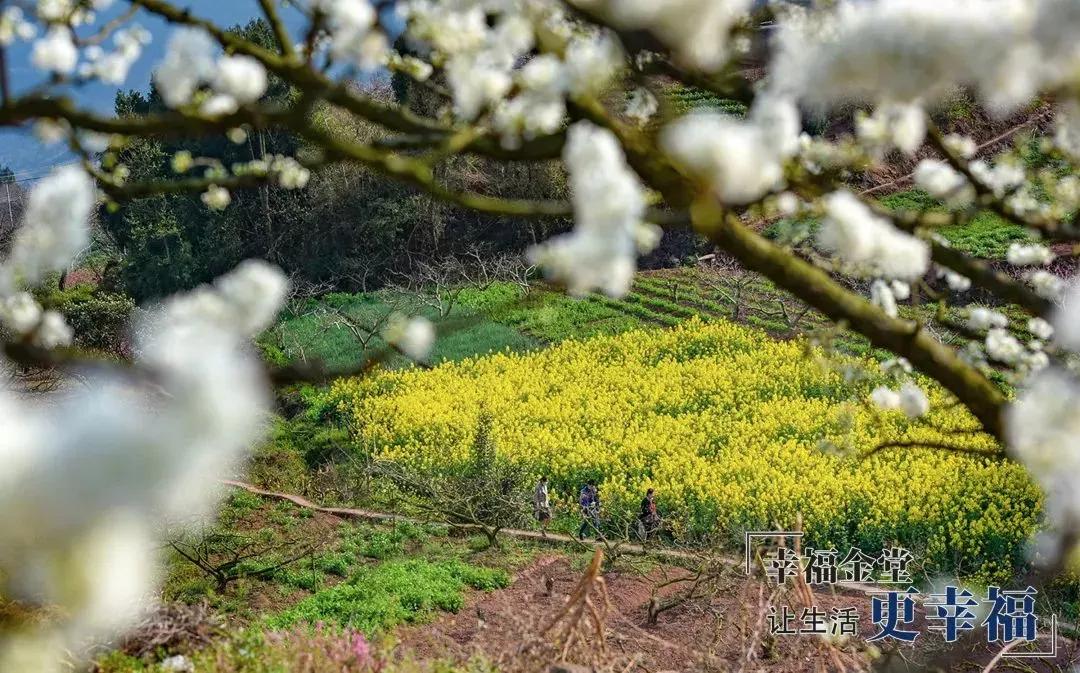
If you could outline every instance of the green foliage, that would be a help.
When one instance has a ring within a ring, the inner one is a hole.
[[[526,296],[522,295],[519,287],[512,283],[495,283],[483,289],[465,289],[458,298],[459,305],[471,308],[492,320],[515,328],[545,342],[553,343],[572,338],[582,339],[601,334],[614,334],[641,327],[643,323],[641,318],[628,313],[618,304],[596,295],[580,299],[571,298],[561,291],[535,288]]]
[[[391,561],[363,570],[346,582],[319,592],[267,621],[271,628],[283,628],[299,623],[324,623],[348,626],[369,634],[384,631],[396,625],[425,619],[436,610],[455,612],[462,608],[465,588],[470,587],[488,591],[508,586],[509,578],[505,572],[471,566],[455,560],[433,563],[425,560],[414,559]]]
[[[1010,244],[1014,242],[1023,242],[1030,241],[1031,237],[1024,228],[1003,219],[995,213],[988,211],[980,211],[968,222],[958,225],[940,228],[940,233],[957,249],[967,254],[986,259],[1003,259]],[[906,190],[889,195],[880,199],[881,204],[893,210],[935,210],[941,207],[937,201],[921,190]]]
[[[677,116],[694,111],[713,111],[740,117],[745,115],[748,109],[745,103],[736,100],[724,98],[709,91],[685,85],[678,84],[668,87],[663,93],[670,103],[673,113]]]
[[[296,315],[285,316],[278,325],[261,337],[260,342],[273,344],[265,348],[272,352],[281,351],[289,362],[302,356],[309,360],[321,360],[329,367],[346,367],[355,365],[366,357],[387,347],[378,335],[373,336],[366,347],[345,327],[326,324],[317,311],[321,304],[340,311],[361,326],[377,326],[381,318],[403,303],[415,302],[415,297],[402,293],[384,291],[376,293],[333,293],[312,301]],[[460,301],[442,320],[435,310],[428,307],[417,308],[417,313],[435,321],[453,325],[452,329],[445,330],[435,342],[430,358],[433,363],[458,360],[508,349],[516,351],[528,350],[539,345],[535,340],[508,325],[488,319],[469,308],[468,304]],[[412,365],[411,360],[394,352],[385,359],[384,366],[394,368]]]
[[[987,211],[981,211],[969,222],[958,226],[941,228],[941,234],[956,248],[973,256],[989,259],[1003,259],[1010,245],[1015,242],[1026,242],[1033,239],[1024,228],[1004,220],[995,214]]]
[[[74,334],[74,343],[80,347],[113,355],[124,355],[127,350],[127,329],[136,303],[126,295],[106,291],[87,284],[81,284],[64,290],[54,289],[45,293],[40,293],[38,298],[44,307],[55,309],[64,315]]]
[[[212,279],[233,268],[243,258],[268,256],[292,271],[313,245],[324,240],[305,229],[310,205],[308,191],[267,186],[234,191],[232,204],[220,213],[207,209],[197,194],[163,194],[122,204],[118,209],[102,209],[101,224],[123,252],[121,275],[127,291],[139,301],[160,297]],[[131,169],[131,180],[160,180],[175,177],[170,158],[179,150],[218,160],[226,166],[264,158],[272,154],[295,155],[300,148],[299,138],[283,130],[254,130],[246,143],[235,144],[223,136],[163,140],[136,138],[114,158]],[[146,93],[131,91],[116,94],[115,111],[120,117],[136,117],[162,111],[165,107],[155,88]],[[256,20],[231,30],[265,48],[274,45],[273,33],[264,21]],[[266,98],[278,104],[288,104],[292,95],[286,83],[272,74]],[[307,236],[309,246],[298,245]]]

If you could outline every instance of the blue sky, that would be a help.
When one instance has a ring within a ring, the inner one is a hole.
[[[46,147],[37,142],[28,129],[2,129],[0,133],[0,164],[8,165],[22,178],[30,179],[38,177],[50,167],[65,161],[69,156],[61,144]],[[176,5],[190,9],[193,14],[211,19],[220,25],[227,26],[244,23],[261,14],[256,0],[177,0]],[[119,88],[144,90],[148,87],[153,68],[161,59],[171,28],[161,21],[141,13],[139,23],[153,34],[153,40],[129,74],[126,82]],[[40,82],[43,78],[30,64],[30,43],[12,45],[8,55],[10,81],[15,92],[29,88]],[[117,87],[94,85],[75,92],[74,96],[80,105],[104,112],[111,112]],[[283,9],[283,15],[296,34],[303,23],[303,17],[294,10]],[[106,20],[124,11],[128,4],[120,2],[98,20]]]

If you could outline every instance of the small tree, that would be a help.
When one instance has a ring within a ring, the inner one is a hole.
[[[526,522],[529,509],[529,474],[524,467],[511,461],[499,454],[492,433],[492,416],[483,409],[478,418],[476,430],[467,461],[462,464],[432,473],[423,473],[402,463],[386,462],[376,464],[375,469],[377,473],[390,479],[416,507],[438,515],[451,525],[463,525],[479,528],[487,538],[489,546],[498,546],[497,536],[500,530]]]

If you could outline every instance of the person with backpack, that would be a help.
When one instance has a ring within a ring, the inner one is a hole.
[[[639,529],[643,541],[647,541],[650,536],[654,535],[659,528],[661,523],[661,519],[658,513],[655,500],[655,494],[653,489],[649,487],[641,503],[638,517],[639,519]]]
[[[533,497],[534,513],[536,518],[540,524],[542,535],[546,537],[546,530],[551,518],[551,510],[548,486],[548,481],[546,476],[541,476],[534,490]]]
[[[583,486],[579,494],[579,504],[583,520],[578,532],[578,537],[583,540],[591,527],[598,535],[600,531],[600,516],[599,518],[600,507],[598,490],[595,481],[590,480],[587,484]]]

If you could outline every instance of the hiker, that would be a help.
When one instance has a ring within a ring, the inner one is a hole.
[[[586,534],[591,527],[598,535],[600,531],[600,520],[599,516],[600,508],[598,489],[595,482],[590,480],[581,490],[579,496],[579,505],[581,509],[583,520],[578,532],[578,538],[586,538]]]
[[[534,490],[533,497],[534,513],[536,518],[540,524],[542,535],[546,537],[546,530],[551,518],[551,511],[548,486],[548,481],[546,476],[541,476]]]
[[[644,542],[660,528],[661,519],[657,511],[654,489],[648,488],[641,504],[639,514],[639,531]]]

